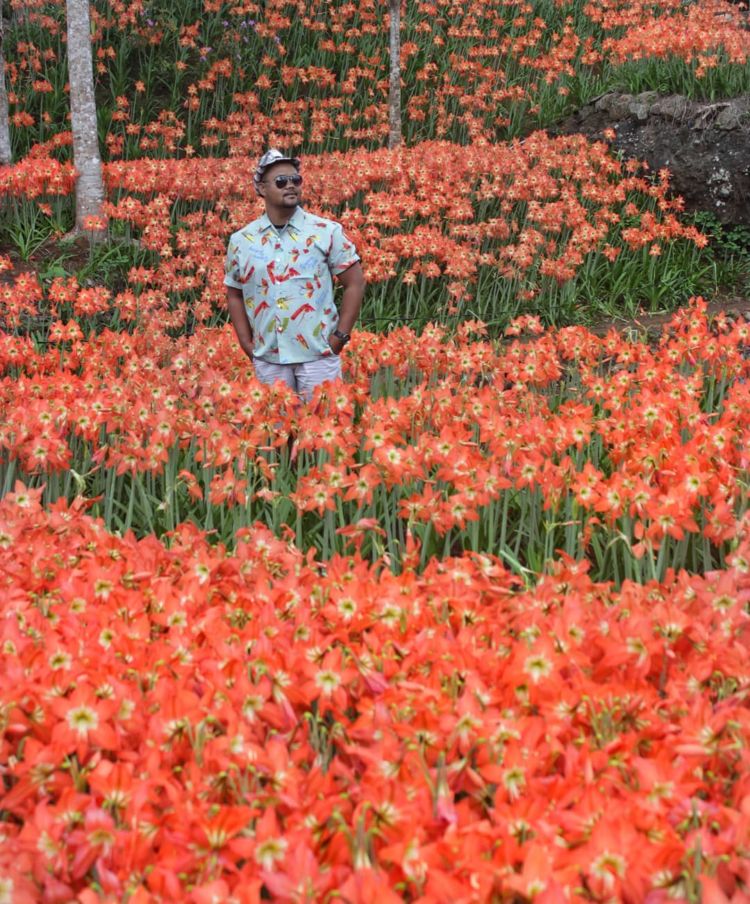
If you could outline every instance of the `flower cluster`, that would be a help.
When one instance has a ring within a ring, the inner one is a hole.
[[[13,166],[0,166],[0,195],[32,199],[37,199],[43,196],[67,195],[73,192],[76,178],[76,174],[72,164],[62,164],[46,153],[27,157]]]
[[[750,328],[692,298],[653,341],[577,327],[544,329],[584,286],[626,304],[628,279],[639,282],[638,305],[659,296],[662,271],[684,284],[707,238],[681,222],[666,171],[651,179],[638,162],[622,163],[602,144],[535,131],[600,85],[685,82],[712,95],[746,75],[750,37],[735,6],[727,2],[424,0],[403,4],[401,59],[406,144],[387,152],[388,16],[385,3],[254,2],[111,0],[91,7],[100,126],[106,126],[106,204],[84,226],[127,238],[93,248],[78,276],[0,257],[0,904],[216,904],[331,902],[419,904],[750,901],[750,504]],[[362,255],[369,286],[361,323],[428,324],[380,333],[357,330],[342,355],[344,378],[303,403],[283,385],[261,386],[225,320],[223,266],[227,236],[262,211],[245,175],[267,145],[304,149],[305,206],[341,221]],[[17,165],[0,167],[5,230],[25,260],[64,224],[76,178],[70,155],[62,0],[10,0],[15,10],[4,45]],[[111,265],[105,285],[89,275]]]
[[[654,182],[615,159],[603,143],[590,143],[580,136],[553,138],[539,132],[511,144],[465,147],[432,141],[398,151],[364,151],[304,158],[306,206],[341,221],[361,254],[370,285],[383,284],[369,295],[380,316],[393,315],[385,301],[394,285],[417,298],[428,298],[434,286],[440,294],[431,314],[437,318],[480,294],[488,299],[502,291],[502,306],[514,309],[573,280],[592,258],[612,260],[656,253],[680,243],[702,247],[706,237],[677,219],[678,202],[669,199],[666,178]],[[260,201],[235,174],[252,166],[250,159],[177,161],[145,160],[111,163],[105,168],[109,197],[104,211],[112,224],[121,224],[139,236],[140,246],[154,255],[155,267],[133,271],[130,291],[120,295],[124,323],[137,318],[136,312],[153,307],[153,296],[182,299],[168,315],[172,328],[183,326],[187,319],[210,320],[224,300],[223,269],[227,235],[261,213]],[[7,181],[18,188],[28,183],[30,198],[39,192],[51,160],[37,159],[8,170]],[[0,318],[12,326],[34,300],[21,285],[17,294],[7,285]],[[485,320],[495,316],[500,300],[486,301]],[[74,313],[86,313],[91,303],[74,304]],[[52,296],[48,304],[55,310],[59,305]],[[71,190],[68,182],[59,191]]]
[[[360,3],[271,0],[262,4],[183,3],[179,18],[157,4],[115,1],[93,11],[95,70],[100,95],[108,97],[107,151],[110,157],[234,154],[257,155],[264,141],[288,148],[381,147],[388,132],[388,4],[366,0]],[[722,0],[686,3],[681,0],[594,0],[585,4],[486,0],[458,5],[444,0],[419,0],[404,7],[401,47],[406,137],[411,141],[425,138],[491,142],[554,119],[570,94],[584,95],[605,65],[612,68],[631,62],[661,66],[653,81],[668,85],[671,71],[680,67],[692,90],[721,66],[741,72],[748,59],[750,39],[737,6]],[[25,3],[26,15],[17,17],[6,54],[12,122],[18,131],[48,142],[66,131],[63,0],[49,3]]]
[[[469,322],[455,339],[436,326],[418,335],[404,328],[387,336],[357,332],[344,358],[345,382],[320,391],[311,406],[298,405],[286,387],[260,385],[228,327],[174,340],[157,330],[162,313],[152,315],[152,328],[131,335],[106,331],[87,340],[65,328],[45,354],[20,340],[6,340],[0,402],[6,413],[0,436],[0,479],[8,488],[15,476],[47,486],[45,499],[103,494],[102,511],[109,527],[166,530],[189,518],[230,540],[236,529],[260,519],[278,532],[293,530],[300,546],[314,545],[327,555],[352,543],[399,558],[410,533],[421,539],[426,556],[455,548],[494,551],[536,572],[556,549],[590,561],[599,576],[661,577],[669,566],[705,570],[722,561],[748,505],[748,325],[710,320],[700,299],[674,319],[656,348],[613,333],[601,338],[577,326],[507,339],[503,344],[468,337],[483,325]],[[299,460],[288,461],[287,438],[293,436]],[[535,327],[530,318],[523,318],[509,332]],[[92,306],[102,296],[84,289]]]
[[[677,57],[695,65],[698,78],[722,64],[724,58],[733,63],[746,64],[750,47],[750,36],[742,24],[741,12],[721,0],[710,0],[704,3],[685,6],[679,11],[672,5],[665,16],[663,8],[656,12],[649,3],[628,3],[616,12],[602,8],[600,21],[615,26],[619,23],[628,27],[624,34],[607,38],[602,43],[602,50],[608,59],[618,62],[656,58]]]
[[[742,537],[725,570],[701,577],[671,574],[664,583],[597,585],[580,565],[564,559],[529,592],[491,555],[471,555],[435,561],[420,575],[408,558],[400,575],[352,556],[322,565],[260,527],[243,532],[232,555],[187,525],[175,532],[167,549],[154,538],[112,537],[77,504],[40,508],[39,495],[18,485],[0,506],[0,588],[3,595],[0,758],[3,776],[0,887],[13,902],[96,901],[320,901],[333,892],[352,902],[528,900],[546,901],[686,901],[702,887],[705,900],[741,900],[750,884],[748,661],[749,542]]]

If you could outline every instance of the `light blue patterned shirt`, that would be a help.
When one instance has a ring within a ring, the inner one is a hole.
[[[253,356],[272,363],[293,364],[314,360],[333,354],[327,339],[338,323],[338,312],[334,303],[333,276],[340,274],[360,259],[352,242],[346,237],[340,224],[311,214],[298,207],[284,228],[278,230],[265,214],[230,237],[225,264],[225,285],[242,291],[244,302],[254,341]]]

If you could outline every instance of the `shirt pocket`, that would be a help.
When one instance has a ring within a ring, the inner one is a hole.
[[[286,284],[289,297],[301,301],[312,303],[321,298],[321,293],[325,291],[325,282],[315,270],[308,273],[298,273],[290,277]]]

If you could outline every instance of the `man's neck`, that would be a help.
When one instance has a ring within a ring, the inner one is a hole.
[[[298,208],[296,207],[291,210],[285,208],[281,209],[266,207],[266,213],[270,221],[277,229],[285,227],[292,218]]]

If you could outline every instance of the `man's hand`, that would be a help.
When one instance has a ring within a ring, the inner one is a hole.
[[[233,287],[227,287],[227,300],[230,317],[232,323],[240,346],[245,354],[252,359],[253,349],[253,337],[246,311],[243,295],[241,291]]]
[[[363,299],[366,283],[360,262],[356,262],[337,276],[343,288],[343,293],[340,307],[338,329],[345,334],[350,334],[357,320]],[[341,347],[332,345],[337,354],[341,351]],[[334,342],[340,341],[333,337]]]
[[[336,356],[340,355],[346,343],[343,341],[333,333],[330,333],[328,339],[328,343],[331,349]]]

